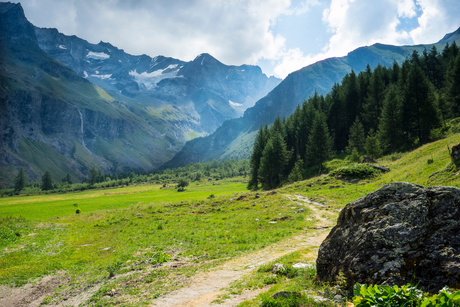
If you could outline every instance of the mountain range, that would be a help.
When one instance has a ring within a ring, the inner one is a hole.
[[[37,180],[48,169],[56,182],[69,173],[74,181],[80,181],[86,177],[88,168],[95,166],[107,174],[140,170],[145,171],[152,170],[173,157],[188,140],[214,132],[226,120],[241,116],[245,110],[273,89],[282,80],[264,75],[259,67],[250,65],[232,66],[225,65],[208,54],[200,54],[192,61],[188,62],[162,56],[152,57],[145,55],[133,56],[107,43],[92,44],[75,36],[67,36],[54,29],[37,28],[28,21],[20,4],[0,3],[0,185],[9,186],[18,169],[23,166],[29,180]]]
[[[415,51],[421,52],[434,46],[440,51],[447,43],[460,42],[460,29],[447,35],[434,45],[398,46],[379,44],[359,48],[342,57],[326,59],[293,72],[283,80],[266,76],[258,66],[247,65],[235,66],[225,65],[208,54],[202,54],[188,62],[164,56],[131,55],[105,41],[93,44],[75,36],[66,36],[56,29],[38,28],[28,21],[20,4],[0,3],[0,187],[10,186],[20,167],[24,167],[29,180],[37,180],[48,169],[56,182],[69,173],[73,181],[80,181],[87,177],[89,167],[95,166],[107,174],[154,170],[159,167],[176,167],[201,161],[249,158],[251,153],[254,137],[260,125],[271,124],[277,116],[288,116],[306,99],[315,92],[325,94],[350,71],[361,72],[369,65],[373,68],[379,64],[389,66],[395,61],[400,63]]]
[[[316,92],[320,94],[327,94],[331,89],[334,83],[339,83],[347,73],[364,71],[369,64],[372,69],[378,65],[389,66],[396,62],[401,63],[415,51],[422,53],[425,49],[429,50],[434,46],[441,52],[447,43],[460,43],[460,28],[454,32],[447,34],[439,41],[433,44],[406,46],[397,46],[381,44],[375,44],[371,46],[361,47],[349,53],[345,57],[330,58],[310,65],[290,74],[276,87],[268,94],[257,102],[253,107],[247,109],[242,117],[228,120],[211,135],[197,138],[187,142],[180,152],[175,155],[173,159],[164,164],[161,168],[171,168],[183,166],[187,164],[211,160],[242,159],[249,158],[252,152],[252,148],[255,135],[260,126],[273,123],[277,116],[284,117],[293,113],[296,107]]]

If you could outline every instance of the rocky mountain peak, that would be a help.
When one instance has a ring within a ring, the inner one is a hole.
[[[451,33],[446,34],[438,43],[453,43],[451,42],[455,41],[459,40],[460,36],[460,26],[457,30]]]
[[[5,39],[13,43],[22,43],[29,42],[36,43],[37,39],[34,32],[33,26],[26,18],[21,4],[7,2],[5,3],[0,3],[0,39],[4,40]]]

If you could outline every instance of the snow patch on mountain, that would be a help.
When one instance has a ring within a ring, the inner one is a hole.
[[[229,101],[230,106],[235,107],[233,108],[238,107],[240,107],[244,104],[237,103],[230,100]]]
[[[147,72],[138,73],[137,71],[133,70],[129,72],[129,75],[134,77],[135,81],[139,84],[143,84],[149,90],[155,87],[157,83],[164,79],[168,78],[172,78],[176,77],[178,70],[178,64],[174,64],[162,69],[156,70],[149,73]]]
[[[86,56],[88,58],[94,59],[97,60],[105,60],[111,57],[107,54],[103,52],[94,52],[90,51]]]
[[[65,45],[61,45],[57,46],[61,49],[65,49],[63,50],[67,49]]]
[[[106,79],[110,79],[112,75],[113,74],[98,75],[94,74],[92,75],[91,76],[91,77],[95,77],[100,79],[102,80]]]

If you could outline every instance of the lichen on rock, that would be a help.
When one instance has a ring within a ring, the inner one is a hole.
[[[348,204],[341,212],[337,223],[320,247],[317,262],[317,275],[319,280],[332,282],[340,271],[344,272],[350,292],[355,283],[401,285],[409,283],[416,284],[425,291],[436,292],[445,286],[458,287],[460,283],[460,189],[452,187],[424,187],[414,184],[401,182],[388,184],[360,199]]]

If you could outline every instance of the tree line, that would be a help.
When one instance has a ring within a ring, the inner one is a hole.
[[[12,195],[21,193],[30,194],[37,194],[43,192],[60,192],[81,191],[89,189],[107,188],[146,183],[160,183],[164,184],[175,183],[180,184],[182,188],[186,186],[188,182],[192,181],[209,180],[217,180],[239,176],[248,176],[250,169],[249,160],[236,160],[230,159],[223,162],[215,160],[207,162],[190,164],[186,166],[173,169],[166,169],[148,173],[135,172],[116,174],[106,174],[94,166],[89,168],[87,177],[80,183],[73,183],[70,174],[66,174],[60,181],[54,181],[50,172],[46,171],[42,176],[40,182],[28,182],[24,168],[21,168],[15,178],[13,185],[13,189],[4,190],[0,190],[0,195]]]
[[[256,136],[250,161],[251,175],[247,188],[256,189],[260,186],[265,189],[277,188],[284,182],[293,182],[303,179],[306,167],[316,167],[320,172],[324,163],[336,153],[347,151],[353,159],[359,158],[359,154],[365,151],[373,157],[400,151],[406,151],[442,137],[448,121],[460,116],[460,55],[458,46],[454,43],[446,45],[441,53],[433,46],[429,51],[425,49],[421,55],[416,51],[401,64],[394,62],[391,67],[377,66],[373,69],[368,65],[365,71],[356,74],[353,70],[344,77],[340,84],[335,84],[327,95],[314,94],[296,108],[295,112],[287,118],[277,118],[271,126],[261,126]]]

